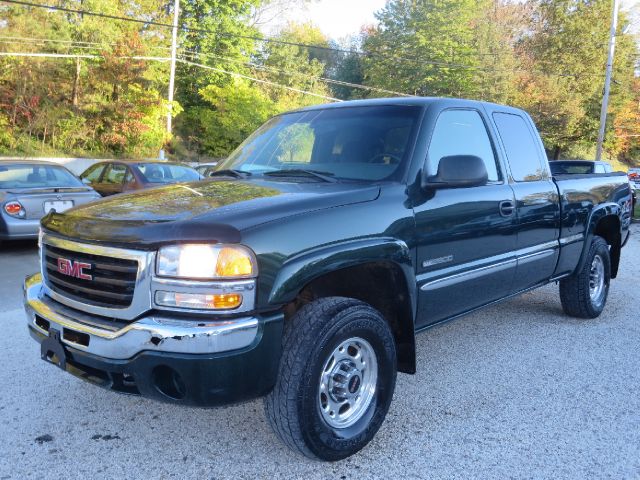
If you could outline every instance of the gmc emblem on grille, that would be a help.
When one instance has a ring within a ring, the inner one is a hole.
[[[74,261],[68,259],[62,258],[58,258],[57,265],[58,272],[64,275],[74,277],[79,279],[88,280],[92,280],[92,275],[85,273],[84,270],[91,270],[91,264],[82,262]]]

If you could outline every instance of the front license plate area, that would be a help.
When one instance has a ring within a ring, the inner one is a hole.
[[[65,349],[61,341],[61,334],[58,330],[50,329],[49,332],[49,336],[42,341],[41,346],[41,358],[46,361],[55,365],[64,370],[66,370],[66,363],[67,357]]]
[[[74,202],[70,200],[61,200],[59,201],[45,201],[43,205],[44,211],[45,214],[53,211],[59,213],[66,211],[74,206]]]

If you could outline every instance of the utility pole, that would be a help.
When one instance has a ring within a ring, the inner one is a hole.
[[[605,81],[603,99],[601,108],[600,125],[597,142],[596,159],[597,161],[601,160],[605,132],[611,80],[615,46],[618,14],[620,0],[613,0],[613,8],[608,51],[608,57],[606,69]]]
[[[177,47],[177,38],[179,15],[179,0],[175,0],[174,7],[173,25],[172,32],[171,58],[170,65],[170,73],[168,93],[168,101],[169,103],[167,117],[167,133],[172,134],[172,115],[173,113],[172,108],[174,93]]]

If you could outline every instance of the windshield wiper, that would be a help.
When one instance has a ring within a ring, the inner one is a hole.
[[[284,169],[282,170],[271,171],[264,173],[264,176],[276,176],[287,177],[304,176],[316,178],[326,182],[334,183],[338,181],[337,180],[332,172],[318,171],[310,169]]]
[[[220,176],[224,176],[238,178],[246,178],[252,175],[252,173],[246,171],[234,169],[224,169],[222,170],[214,171],[209,174],[207,178],[211,177]]]

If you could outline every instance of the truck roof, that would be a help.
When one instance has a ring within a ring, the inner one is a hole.
[[[435,104],[442,104],[449,105],[453,107],[478,107],[483,106],[488,107],[492,110],[497,109],[504,111],[511,111],[515,113],[523,112],[523,110],[514,107],[476,100],[438,97],[427,97],[414,96],[410,97],[391,97],[357,100],[353,100],[315,105],[295,110],[295,112],[328,109],[369,106],[399,105],[418,106],[424,107]]]

